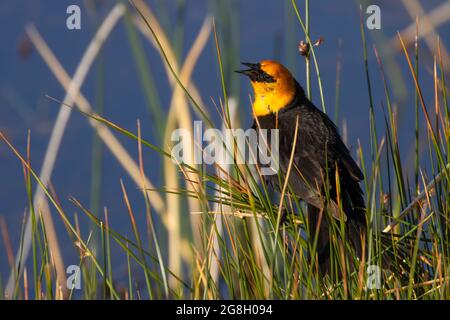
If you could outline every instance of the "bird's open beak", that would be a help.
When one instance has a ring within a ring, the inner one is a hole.
[[[249,68],[249,69],[240,70],[236,70],[235,72],[243,74],[249,76],[253,74],[254,74],[260,70],[260,65],[259,63],[255,63],[241,62],[241,63]]]

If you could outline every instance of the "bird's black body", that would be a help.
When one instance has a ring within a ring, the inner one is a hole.
[[[236,71],[250,78],[254,93],[254,99],[252,107],[255,118],[253,129],[270,129],[265,132],[269,140],[272,129],[278,129],[279,145],[279,175],[270,175],[264,176],[270,186],[281,191],[291,164],[288,180],[290,193],[308,204],[308,220],[311,240],[315,238],[315,231],[318,230],[317,252],[321,269],[324,274],[330,270],[330,240],[329,236],[330,222],[336,221],[345,222],[346,237],[350,240],[357,255],[361,256],[363,242],[366,227],[365,204],[359,182],[363,179],[363,175],[341,138],[336,127],[326,114],[317,109],[307,98],[302,88],[287,68],[274,60],[263,60],[258,63],[243,63],[249,69]],[[267,145],[272,145],[271,141],[267,141]]]
[[[295,147],[292,166],[289,177],[289,185],[294,194],[308,204],[308,216],[312,236],[317,225],[319,214],[322,209],[328,210],[335,219],[344,219],[347,227],[347,235],[353,244],[357,253],[360,254],[361,248],[361,236],[364,232],[366,224],[364,199],[359,183],[363,179],[363,175],[340,136],[336,127],[326,114],[318,109],[309,101],[300,85],[295,81],[296,90],[293,101],[278,112],[256,117],[253,127],[257,129],[279,129],[279,157],[281,176],[285,177],[290,161],[293,145],[295,140]],[[329,225],[324,213],[319,230],[317,250],[320,264],[323,271],[328,269],[329,251]],[[265,176],[269,184],[280,191],[279,179],[278,175]],[[340,200],[337,199],[336,176],[336,171],[338,172],[340,188]],[[330,203],[325,206],[326,192],[329,192]],[[298,120],[297,136],[295,139],[296,124]],[[339,210],[338,202],[341,203],[343,210]],[[342,211],[344,212],[346,217],[342,217]]]

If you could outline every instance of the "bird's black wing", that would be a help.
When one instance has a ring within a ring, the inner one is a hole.
[[[333,149],[331,150],[334,154],[334,157],[342,167],[345,167],[346,171],[350,175],[352,179],[358,182],[363,180],[364,178],[363,174],[358,166],[352,157],[347,147],[342,140],[334,123],[325,115],[324,121],[329,122],[331,130],[330,130],[329,134],[333,136],[332,142],[333,140],[334,142],[332,145]]]
[[[311,189],[311,186],[323,194],[324,184],[326,180],[330,181],[329,185],[331,198],[336,198],[335,171],[337,166],[340,178],[345,203],[348,208],[344,208],[346,214],[358,219],[362,218],[360,213],[356,213],[352,208],[364,206],[361,188],[358,183],[363,179],[363,174],[351,156],[349,151],[341,139],[336,127],[326,114],[317,109],[312,103],[306,100],[296,107],[279,114],[280,144],[280,157],[288,163],[295,132],[296,119],[298,116],[298,132],[294,158],[294,162],[301,173],[289,178],[294,190],[298,190],[301,197],[311,204],[315,201],[308,201],[308,197],[317,196],[307,192],[305,188]],[[282,171],[287,164],[280,161]],[[304,182],[309,183],[307,187]]]

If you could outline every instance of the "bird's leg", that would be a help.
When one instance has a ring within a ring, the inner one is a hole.
[[[290,222],[289,215],[289,214],[288,210],[284,207],[282,209],[281,207],[280,218],[280,225],[286,225]],[[290,200],[291,196],[290,194],[287,194],[287,196],[289,199],[289,204],[291,204]],[[276,212],[280,211],[279,209],[280,205],[278,205],[278,211]],[[292,206],[291,207],[292,209]]]
[[[286,208],[282,208],[280,214],[280,225],[287,225],[289,221],[288,216],[288,212]]]

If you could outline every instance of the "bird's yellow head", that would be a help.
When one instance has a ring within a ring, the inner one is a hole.
[[[271,60],[264,60],[258,63],[242,63],[250,69],[237,71],[239,73],[247,75],[250,79],[254,92],[254,96],[253,109],[255,116],[262,116],[277,112],[289,104],[295,98],[296,90],[296,83],[294,78],[288,69],[278,62]]]

